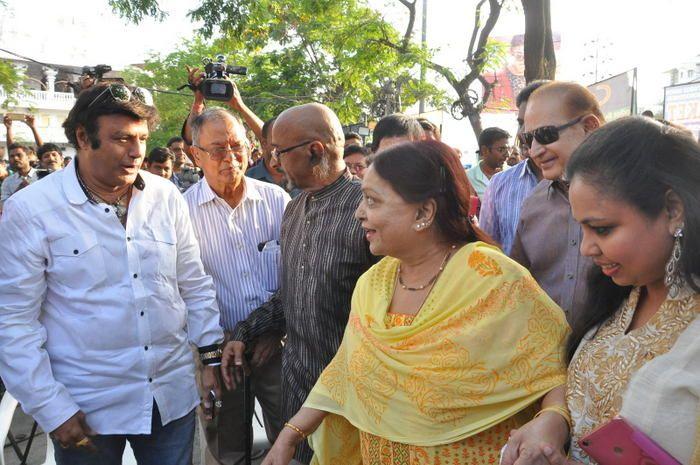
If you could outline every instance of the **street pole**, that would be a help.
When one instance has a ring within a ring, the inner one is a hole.
[[[428,0],[422,0],[422,48],[424,53],[427,53],[427,4]],[[421,63],[420,77],[421,85],[424,86],[426,81],[426,68],[425,63]],[[423,114],[425,111],[425,98],[421,96],[419,103],[419,114]]]

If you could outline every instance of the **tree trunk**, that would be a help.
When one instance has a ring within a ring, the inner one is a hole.
[[[525,77],[527,83],[540,79],[554,79],[556,72],[556,62],[551,25],[550,0],[522,0],[525,18],[525,34],[524,43],[525,65]]]

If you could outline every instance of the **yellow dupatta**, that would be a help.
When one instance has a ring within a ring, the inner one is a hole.
[[[528,407],[550,390],[566,382],[566,374],[563,353],[568,327],[563,312],[539,287],[527,271],[494,248],[478,241],[462,247],[450,260],[411,326],[386,328],[384,319],[394,291],[398,260],[386,257],[360,277],[354,292],[349,320],[339,351],[320,377],[304,406],[331,412],[308,441],[315,452],[312,463],[323,465],[360,464],[359,429],[392,441],[419,446],[449,444],[484,431]]]

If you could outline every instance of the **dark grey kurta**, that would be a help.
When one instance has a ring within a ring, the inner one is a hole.
[[[361,198],[360,183],[347,172],[337,180],[320,191],[311,194],[304,192],[290,202],[285,210],[281,230],[282,275],[280,288],[269,301],[252,312],[247,320],[238,324],[233,333],[234,340],[244,341],[248,347],[259,335],[272,331],[278,331],[287,335],[282,362],[282,399],[283,417],[286,422],[298,411],[323,370],[334,356],[340,344],[349,315],[351,296],[357,280],[376,260],[371,254],[359,221],[353,217]],[[296,459],[307,464],[313,454],[304,442],[298,449]]]

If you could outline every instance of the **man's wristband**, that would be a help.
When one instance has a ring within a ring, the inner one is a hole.
[[[213,344],[205,347],[198,348],[199,356],[201,363],[204,365],[220,364],[222,356],[222,351],[221,347],[217,344]]]

